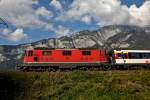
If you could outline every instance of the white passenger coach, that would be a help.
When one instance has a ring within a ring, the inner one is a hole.
[[[150,50],[114,50],[114,57],[115,61],[114,59],[115,62],[113,63],[118,64],[149,64],[150,66]]]

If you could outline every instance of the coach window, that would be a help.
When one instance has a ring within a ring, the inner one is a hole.
[[[150,53],[147,53],[147,58],[150,59]]]
[[[129,58],[134,59],[139,59],[140,57],[140,53],[128,53],[129,57]]]
[[[150,53],[147,53],[148,57],[149,60],[150,58]]]
[[[43,56],[49,56],[53,53],[51,51],[43,51]]]
[[[149,59],[150,57],[150,53],[142,53],[142,58],[145,59]]]
[[[71,56],[72,54],[72,52],[70,51],[64,51],[61,53],[65,56]]]
[[[91,51],[82,51],[82,55],[89,56],[91,55]]]
[[[33,56],[33,51],[29,51],[28,54],[28,56]]]

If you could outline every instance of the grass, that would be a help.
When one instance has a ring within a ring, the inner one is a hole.
[[[17,72],[1,73],[0,76],[0,100],[150,100],[150,70],[146,71],[140,70],[142,71],[90,71],[84,72],[80,71],[72,72],[66,72],[46,73],[48,72],[42,73],[37,73],[33,72],[27,73]]]

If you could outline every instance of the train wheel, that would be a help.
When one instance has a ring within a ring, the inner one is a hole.
[[[127,65],[123,65],[123,70],[128,70],[129,68],[129,66]]]
[[[48,67],[48,71],[51,72],[55,72],[55,69],[50,67],[49,69]]]
[[[111,65],[107,65],[103,66],[103,69],[106,70],[111,70],[112,66],[111,68]]]
[[[57,69],[56,72],[61,72],[63,70],[61,69]]]

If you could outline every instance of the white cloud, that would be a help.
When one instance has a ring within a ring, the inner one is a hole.
[[[45,29],[45,28],[48,24],[52,24],[47,22],[46,22],[40,19],[40,15],[39,14],[41,14],[43,16],[47,17],[49,14],[51,17],[51,13],[44,8],[43,7],[38,9],[34,9],[32,6],[34,5],[32,4],[38,4],[38,0],[1,0],[0,3],[0,16],[6,19],[8,22],[17,27],[21,27],[25,28],[25,27],[33,29],[31,28],[38,28]]]
[[[65,12],[62,12],[61,15],[56,18],[58,20],[66,21],[71,20],[77,20],[82,21],[88,24],[91,20],[89,19],[94,18],[97,22],[98,23],[103,23],[100,25],[117,24],[121,24],[138,25],[142,26],[146,25],[150,25],[150,17],[149,19],[150,13],[150,1],[145,2],[140,8],[139,8],[134,5],[129,8],[127,6],[123,5],[121,5],[121,1],[119,0],[74,0],[74,1],[71,5],[69,10]],[[88,15],[88,17],[86,16],[85,18],[85,15]]]
[[[85,24],[89,24],[93,21],[92,20],[91,16],[87,15],[83,17],[82,17],[81,21],[87,23]]]
[[[61,25],[59,25],[56,29],[52,30],[57,34],[58,37],[67,35],[71,32],[68,28],[64,27]]]
[[[129,8],[129,11],[131,15],[133,20],[132,20],[129,22],[141,25],[150,25],[150,1],[145,2],[140,8],[138,8],[134,5]]]
[[[52,0],[50,3],[50,5],[54,7],[58,10],[61,10],[62,9],[62,5],[60,4],[59,0]]]
[[[1,0],[0,3],[0,17],[5,18],[9,24],[10,24],[16,27],[20,27],[23,29],[16,29],[14,32],[10,29],[3,29],[3,31],[4,32],[0,33],[0,38],[1,38],[12,41],[19,41],[28,37],[26,33],[25,34],[23,30],[24,28],[33,29],[37,29],[37,28],[41,29],[55,32],[57,35],[61,36],[68,33],[69,31],[68,29],[60,25],[55,27],[54,28],[53,23],[51,23],[43,20],[41,19],[45,18],[49,20],[50,19],[53,17],[53,13],[49,10],[47,9],[43,6],[36,9],[33,8],[33,4],[38,4],[38,0]],[[59,1],[53,0],[51,3],[55,8],[60,10],[62,7]],[[42,18],[40,17],[44,17]]]
[[[13,32],[12,31],[8,29],[4,29],[0,35],[0,38],[3,38],[7,40],[16,42],[19,41],[26,39],[27,39],[28,35],[25,33],[24,33],[23,29],[19,28],[17,29]]]
[[[48,10],[44,7],[41,7],[37,9],[36,12],[37,15],[45,17],[48,19],[51,19],[49,18],[53,17],[53,13]]]

